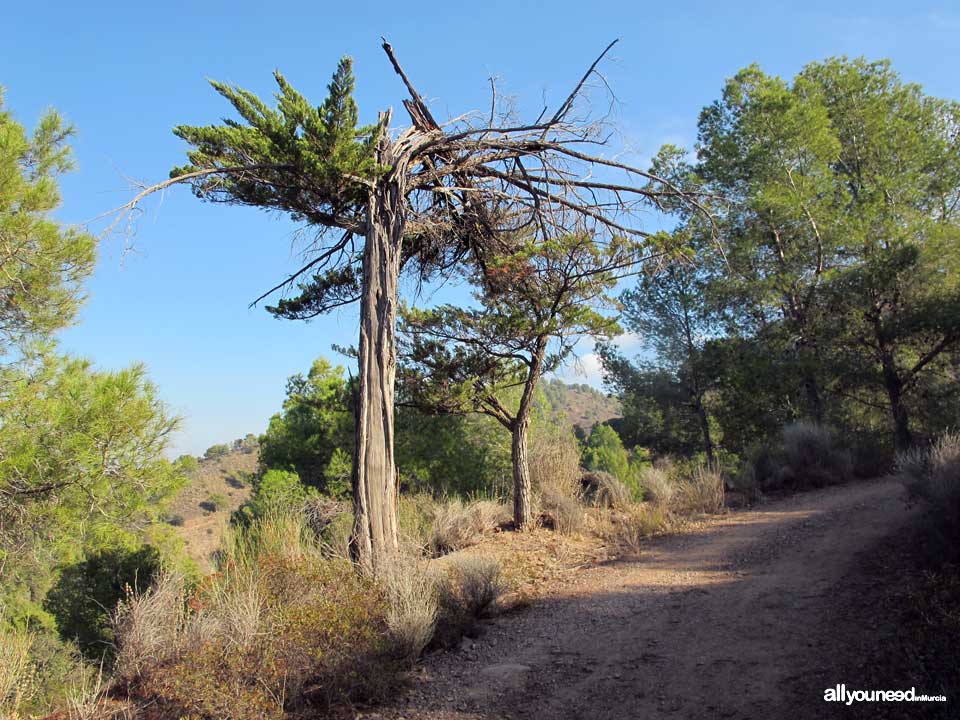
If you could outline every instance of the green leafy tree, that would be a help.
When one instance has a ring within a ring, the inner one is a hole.
[[[91,234],[64,227],[49,215],[61,204],[57,179],[72,167],[71,152],[67,142],[74,130],[55,112],[51,111],[44,115],[31,136],[4,107],[2,89],[0,87],[0,270],[0,354],[8,354],[15,349],[23,351],[25,342],[34,342],[71,323],[82,300],[82,283],[93,271],[97,243]]]
[[[264,435],[259,439],[260,451],[259,462],[262,469],[277,469],[295,472],[303,483],[327,495],[342,497],[349,495],[349,486],[336,474],[344,469],[343,452],[350,453],[353,449],[354,420],[350,407],[350,389],[342,367],[333,365],[324,358],[317,358],[306,376],[299,374],[289,377],[282,412],[273,416]],[[336,454],[336,469],[329,468]]]
[[[95,371],[88,362],[49,355],[26,369],[19,367],[4,374],[0,407],[0,579],[10,605],[29,615],[47,590],[56,564],[75,560],[84,549],[131,541],[144,525],[159,518],[169,500],[183,484],[183,476],[163,457],[178,421],[168,414],[140,365],[117,372]]]
[[[532,488],[528,459],[528,436],[536,392],[542,375],[559,367],[570,354],[581,337],[605,338],[620,332],[616,322],[596,310],[613,303],[607,295],[623,272],[631,270],[642,260],[635,245],[613,241],[602,247],[589,237],[573,235],[544,242],[529,242],[509,255],[485,256],[471,278],[478,289],[478,309],[463,309],[448,305],[430,310],[401,309],[401,378],[413,404],[433,411],[456,414],[481,413],[491,416],[512,434],[514,526],[524,529],[532,520]],[[522,389],[516,406],[509,407],[501,401],[502,390],[511,386]]]
[[[960,343],[960,137],[960,104],[925,95],[919,85],[904,83],[887,62],[858,61],[833,60],[808,66],[797,80],[809,84],[827,111],[841,151],[834,165],[836,196],[842,200],[847,259],[831,282],[832,331],[836,332],[845,388],[856,401],[871,403],[874,389],[883,389],[897,449],[909,447],[914,441],[909,409],[911,400],[935,406],[945,401],[957,378],[949,355]],[[850,347],[860,350],[851,357]]]
[[[726,252],[726,263],[703,263],[711,276],[704,298],[724,309],[730,334],[760,346],[769,361],[764,376],[777,375],[795,391],[784,396],[785,408],[772,414],[817,419],[858,417],[848,405],[887,410],[896,446],[904,448],[912,441],[909,414],[922,395],[929,406],[943,401],[950,372],[948,358],[960,340],[956,325],[957,212],[960,165],[956,128],[960,115],[957,103],[929,97],[918,86],[904,83],[887,63],[837,58],[807,66],[791,83],[764,74],[756,65],[744,69],[726,84],[721,99],[705,109],[700,116],[696,162],[673,164],[681,185],[714,198],[715,226]],[[704,238],[705,226],[680,214],[680,232]]]

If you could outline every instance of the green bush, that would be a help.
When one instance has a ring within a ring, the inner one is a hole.
[[[48,593],[44,603],[45,609],[53,615],[60,637],[66,641],[75,641],[85,657],[95,662],[112,655],[113,643],[111,615],[118,603],[132,590],[149,587],[160,568],[160,555],[156,548],[145,546],[133,549],[122,548],[102,550],[79,562],[63,568],[56,583]]]
[[[177,458],[174,464],[177,469],[184,473],[189,474],[195,472],[199,467],[199,460],[194,456],[185,453]]]
[[[231,449],[228,444],[215,444],[207,449],[204,454],[205,459],[215,459],[230,453]]]
[[[744,466],[734,483],[739,489],[754,493],[784,489],[796,489],[821,487],[846,481],[853,477],[853,461],[850,452],[839,446],[833,431],[828,427],[804,421],[784,426],[780,444],[757,444],[746,452]]]

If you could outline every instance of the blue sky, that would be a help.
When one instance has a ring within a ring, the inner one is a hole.
[[[169,132],[174,125],[213,123],[228,112],[204,78],[231,81],[266,96],[273,92],[271,70],[279,67],[297,88],[319,103],[339,56],[353,55],[362,120],[374,120],[377,109],[393,106],[399,119],[403,89],[380,50],[380,35],[386,37],[439,118],[488,105],[488,77],[498,76],[502,91],[516,96],[521,107],[538,107],[543,97],[556,105],[607,41],[622,38],[604,69],[621,102],[617,118],[623,139],[643,160],[665,142],[692,144],[698,110],[718,96],[724,79],[751,62],[789,78],[809,61],[840,54],[891,58],[900,74],[938,96],[960,98],[960,12],[949,3],[857,2],[613,2],[594,5],[558,0],[549,4],[513,2],[402,4],[395,3],[209,2],[16,3],[4,9],[5,32],[0,51],[0,84],[6,88],[6,105],[30,127],[46,107],[57,107],[79,130],[75,145],[79,169],[64,180],[62,220],[82,223],[130,198],[130,181],[158,181],[183,159],[183,144]],[[260,431],[282,402],[285,377],[307,369],[316,355],[331,355],[330,345],[355,342],[356,311],[347,309],[307,324],[272,319],[262,308],[248,309],[249,302],[296,266],[294,225],[252,209],[203,205],[183,189],[174,189],[140,216],[129,252],[122,234],[105,241],[80,324],[61,335],[64,348],[112,369],[142,360],[170,406],[186,420],[175,451],[198,453],[213,443]],[[564,371],[567,380],[597,382],[596,363],[589,346],[581,347],[581,368]]]

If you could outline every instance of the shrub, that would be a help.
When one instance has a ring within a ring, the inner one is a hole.
[[[197,458],[189,454],[185,454],[178,457],[175,462],[176,468],[187,474],[195,472],[199,467],[199,462]]]
[[[231,449],[228,444],[215,444],[207,449],[204,454],[204,459],[213,459],[218,458],[230,453]]]
[[[805,421],[801,421],[783,427],[783,446],[788,469],[787,482],[798,487],[819,487],[849,480],[852,474],[852,459],[850,453],[837,445],[833,431],[822,425]]]
[[[476,556],[451,559],[445,573],[438,582],[439,613],[433,644],[443,647],[452,647],[462,636],[475,634],[478,620],[486,614],[505,589],[500,565],[496,560]]]
[[[31,699],[36,689],[33,675],[35,671],[30,655],[33,639],[31,635],[5,626],[2,614],[0,614],[0,717],[17,718],[19,710]]]
[[[399,659],[410,661],[416,659],[433,638],[438,616],[438,594],[436,576],[430,570],[426,562],[416,557],[401,554],[392,564],[385,568],[378,579],[386,597],[387,609],[386,620],[394,650]]]
[[[643,491],[644,499],[659,507],[665,508],[669,507],[674,497],[676,489],[670,475],[672,464],[667,466],[659,465],[643,467],[638,471],[638,482]]]
[[[116,614],[115,630],[118,640],[117,676],[133,702],[152,705],[161,716],[235,719],[274,718],[286,711],[299,712],[337,702],[379,697],[395,681],[398,668],[390,640],[388,603],[381,589],[345,561],[323,559],[320,545],[300,518],[271,514],[230,536],[217,562],[219,570],[191,591],[175,576],[162,576],[151,590],[132,594]]]
[[[220,511],[226,509],[230,504],[229,498],[223,493],[216,492],[209,495],[205,502],[208,507],[212,507],[214,511]]]
[[[582,458],[583,466],[589,470],[600,471],[612,474],[622,482],[626,482],[630,471],[630,459],[621,439],[615,430],[607,424],[595,425],[583,449]]]
[[[429,550],[435,555],[440,555],[469,547],[479,542],[484,532],[489,530],[504,521],[509,516],[505,507],[499,503],[487,500],[465,503],[458,499],[448,499],[435,504],[432,511]]]
[[[715,513],[720,511],[724,502],[724,482],[723,477],[719,470],[706,464],[698,464],[693,468],[689,477],[678,484],[674,500],[674,509],[681,514]]]
[[[556,432],[538,435],[530,450],[529,466],[533,487],[542,492],[549,487],[554,492],[566,497],[576,497],[580,490],[580,471],[578,442],[571,432]]]
[[[637,503],[629,506],[623,510],[612,512],[601,526],[600,534],[606,543],[621,551],[637,554],[640,550],[643,539],[663,530],[667,523],[666,516],[662,508],[646,503]]]
[[[105,654],[110,655],[114,640],[111,627],[111,614],[130,588],[149,587],[160,568],[160,555],[156,548],[144,546],[135,549],[119,548],[102,550],[79,562],[63,568],[57,582],[48,593],[44,603],[45,609],[54,616],[59,634],[64,640],[75,641],[84,656],[98,662]]]
[[[582,529],[585,523],[585,513],[577,497],[564,494],[551,485],[541,489],[540,496],[541,509],[547,517],[555,530],[563,534],[570,534],[578,532]]]
[[[240,513],[247,521],[279,512],[299,513],[308,502],[318,497],[316,489],[304,485],[296,473],[284,470],[271,469],[267,471],[256,481],[253,495]]]
[[[896,466],[898,472],[905,482],[911,498],[922,498],[928,501],[934,519],[928,526],[938,551],[947,560],[954,560],[960,552],[960,483],[960,433],[946,433],[924,449],[914,449],[898,455]]]
[[[184,526],[185,522],[185,517],[181,514],[175,513],[168,516],[166,521],[170,525],[176,527],[180,527]]]
[[[592,493],[594,497],[594,502],[597,506],[615,509],[625,509],[632,505],[634,501],[633,494],[629,488],[614,476],[606,472],[594,471],[584,475],[583,480],[584,484],[592,488]]]

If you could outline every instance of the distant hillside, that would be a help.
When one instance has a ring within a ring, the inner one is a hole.
[[[238,443],[231,446],[215,446],[208,451],[208,457],[200,459],[195,469],[189,471],[190,481],[174,501],[169,514],[169,522],[174,525],[185,541],[187,553],[205,569],[210,569],[210,556],[217,548],[232,512],[246,502],[251,492],[250,481],[257,469],[258,452],[255,446]]]
[[[588,431],[596,424],[621,416],[621,409],[619,401],[586,384],[567,384],[557,379],[550,379],[543,384],[544,390],[556,414],[564,414],[573,425]]]

